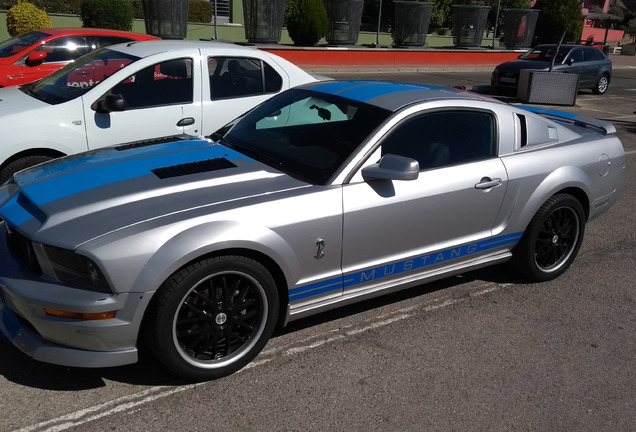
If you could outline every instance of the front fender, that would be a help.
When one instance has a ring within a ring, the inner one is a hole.
[[[111,287],[118,292],[151,292],[157,290],[165,280],[182,267],[204,256],[231,249],[246,249],[266,255],[280,267],[286,278],[288,286],[299,277],[298,272],[299,266],[298,259],[291,246],[278,234],[264,226],[255,225],[236,221],[221,220],[208,222],[195,226],[185,226],[178,224],[150,229],[141,229],[136,233],[131,233],[127,228],[83,245],[78,251],[88,256],[98,264],[109,281]]]

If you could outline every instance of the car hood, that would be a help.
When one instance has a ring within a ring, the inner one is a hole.
[[[499,71],[519,71],[523,69],[544,70],[548,70],[550,66],[550,62],[543,61],[527,60],[515,60],[513,61],[507,62],[499,65],[495,68]]]
[[[4,127],[16,126],[12,117],[20,116],[24,116],[25,112],[38,109],[45,107],[50,107],[50,105],[26,94],[16,86],[12,86],[13,87],[0,88],[0,118]],[[28,120],[32,123],[38,123],[34,117]],[[8,120],[6,124],[4,120]]]
[[[164,216],[174,222],[256,203],[260,200],[273,200],[277,193],[292,193],[309,185],[217,143],[201,138],[184,138],[169,142],[139,146],[122,146],[102,149],[65,158],[53,163],[43,164],[15,175],[13,180],[0,189],[0,216],[13,227],[35,241],[68,249],[74,249],[87,242],[117,230],[151,220],[155,223]]]

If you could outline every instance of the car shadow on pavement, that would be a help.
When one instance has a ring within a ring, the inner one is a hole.
[[[278,329],[273,336],[283,335],[329,322],[334,320],[351,316],[378,308],[432,293],[459,288],[464,284],[479,281],[500,284],[507,284],[512,283],[522,285],[529,282],[524,279],[507,264],[501,264],[465,273],[452,277],[426,283],[407,289],[381,295],[375,298],[340,307],[289,323],[286,327]],[[465,290],[457,289],[451,295],[462,297],[469,294]]]
[[[107,368],[83,368],[54,365],[36,361],[21,352],[4,338],[0,336],[0,350],[3,354],[0,358],[0,375],[12,383],[27,387],[56,391],[73,391],[95,389],[107,386],[106,380],[136,385],[155,386],[177,386],[189,383],[169,371],[145,349],[140,349],[138,362],[130,365]],[[292,322],[285,327],[276,331],[273,337],[287,334],[331,321],[420,296],[438,291],[448,290],[470,282],[481,281],[496,283],[509,283],[522,284],[527,283],[506,265],[500,265],[466,273],[461,275],[424,284],[415,287],[336,309]],[[460,289],[452,294],[458,296],[468,295]]]
[[[107,368],[89,368],[69,367],[49,364],[34,360],[21,352],[4,337],[0,337],[0,375],[10,382],[22,386],[55,391],[72,391],[93,389],[107,386],[104,379],[131,384],[156,386],[160,385],[179,385],[185,382],[163,367],[161,363],[144,350],[141,350],[138,363],[130,365]]]

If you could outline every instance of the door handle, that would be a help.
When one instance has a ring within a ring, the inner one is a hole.
[[[182,119],[177,123],[177,126],[182,127],[191,125],[195,123],[195,119],[191,117],[187,117]]]
[[[479,190],[487,190],[492,189],[492,188],[501,186],[503,182],[501,178],[496,178],[492,179],[488,177],[483,177],[480,181],[479,183],[475,184],[475,188]]]

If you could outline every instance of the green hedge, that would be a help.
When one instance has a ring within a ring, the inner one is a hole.
[[[37,7],[44,10],[49,14],[54,13],[76,15],[80,15],[82,0],[27,0]],[[213,6],[212,2],[204,0],[190,0],[189,13],[189,22],[194,22],[211,23],[213,12]],[[143,9],[141,0],[125,0],[130,4],[132,12],[133,19],[144,19]],[[8,10],[17,3],[18,0],[0,0],[0,10]]]

